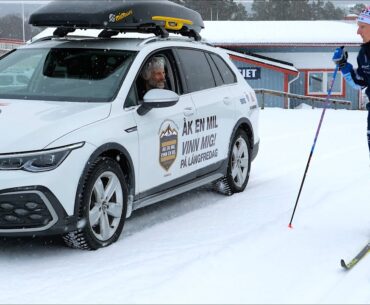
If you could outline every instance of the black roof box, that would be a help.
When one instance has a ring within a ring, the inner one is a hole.
[[[35,26],[55,27],[60,28],[54,34],[58,36],[63,36],[75,29],[103,29],[107,33],[112,33],[104,36],[112,36],[119,32],[132,32],[153,33],[165,36],[170,32],[178,33],[200,39],[199,33],[204,26],[200,13],[166,0],[104,0],[96,1],[82,0],[74,1],[58,0],[49,3],[39,9],[30,16],[29,23]]]

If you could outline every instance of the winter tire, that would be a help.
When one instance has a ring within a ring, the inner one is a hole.
[[[78,197],[79,211],[79,230],[69,233],[64,236],[64,240],[69,247],[82,249],[93,250],[110,245],[118,239],[122,231],[126,216],[128,194],[128,190],[126,182],[120,166],[113,160],[109,158],[103,158],[97,160],[91,167],[84,180],[84,185],[81,193]]]
[[[240,192],[244,191],[249,179],[250,170],[251,162],[251,148],[249,140],[247,135],[244,130],[239,129],[236,133],[232,141],[230,149],[229,156],[227,172],[226,176],[217,182],[217,186],[219,191],[225,194],[230,195]]]

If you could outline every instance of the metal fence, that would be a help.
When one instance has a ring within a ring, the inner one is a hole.
[[[17,48],[22,45],[24,44],[21,40],[13,39],[0,39],[0,53],[5,53],[13,49]]]
[[[269,95],[282,97],[286,99],[286,101],[284,104],[284,108],[290,109],[289,100],[290,98],[308,101],[311,103],[312,108],[315,108],[315,103],[317,103],[321,104],[321,107],[327,101],[332,105],[333,105],[336,110],[338,105],[350,106],[348,107],[351,108],[352,104],[351,102],[346,100],[332,99],[327,100],[326,98],[315,97],[289,93],[267,89],[254,89],[256,94],[261,94],[261,98],[260,105],[261,109],[264,109],[265,105],[265,95]]]

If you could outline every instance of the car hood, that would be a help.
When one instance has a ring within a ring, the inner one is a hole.
[[[4,100],[0,100],[0,153],[24,152],[43,149],[53,141],[68,133],[87,125],[103,119],[109,116],[111,108],[111,103],[89,103],[55,102],[42,101]]]

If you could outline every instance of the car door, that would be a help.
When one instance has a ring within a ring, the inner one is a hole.
[[[224,102],[227,105],[233,105],[234,109],[234,115],[236,119],[238,115],[236,110],[240,104],[244,105],[245,101],[245,92],[240,86],[237,81],[237,77],[229,66],[221,56],[215,53],[208,53],[207,58],[210,64],[218,86],[222,86],[225,96],[227,96]]]
[[[196,157],[198,166],[198,174],[201,175],[215,170],[220,167],[221,163],[226,160],[228,156],[230,136],[235,124],[235,105],[229,90],[224,84],[219,73],[214,75],[211,65],[211,60],[208,54],[201,50],[181,48],[176,50],[186,78],[188,89],[191,94],[193,102],[197,110],[197,114],[194,119],[194,132],[199,143]]]
[[[140,115],[135,111],[135,117],[139,139],[139,166],[138,188],[141,198],[156,194],[192,180],[196,174],[196,167],[188,165],[184,160],[184,153],[192,149],[195,144],[191,142],[195,137],[191,132],[192,126],[186,123],[195,116],[196,110],[190,94],[183,94],[177,72],[177,68],[171,52],[167,51],[161,51],[161,56],[165,56],[167,65],[166,72],[169,88],[179,94],[179,101],[173,106],[162,108],[154,108],[144,115]]]

